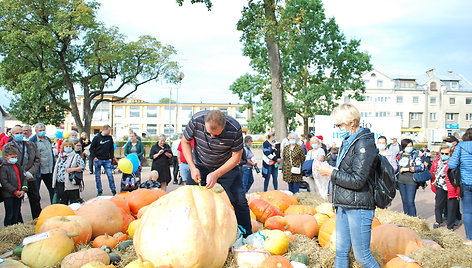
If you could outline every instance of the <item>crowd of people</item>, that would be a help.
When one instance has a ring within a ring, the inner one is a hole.
[[[358,262],[367,267],[378,267],[369,249],[370,232],[375,206],[373,198],[374,170],[377,153],[386,156],[396,174],[396,185],[400,195],[404,214],[417,217],[415,199],[418,188],[431,184],[431,189],[435,194],[435,222],[432,227],[437,228],[443,226],[453,231],[463,223],[466,231],[466,245],[472,245],[472,129],[467,129],[460,141],[456,135],[445,138],[446,145],[440,147],[438,152],[431,152],[425,144],[420,150],[411,139],[388,138],[384,136],[377,137],[368,129],[360,126],[360,113],[352,104],[342,104],[333,111],[332,116],[342,141],[339,147],[335,144],[325,145],[322,135],[302,135],[292,132],[279,141],[274,133],[269,133],[262,145],[262,159],[258,159],[252,147],[254,140],[250,135],[243,136],[241,127],[235,119],[217,110],[200,112],[193,115],[182,135],[169,145],[165,135],[159,136],[147,155],[141,138],[130,129],[128,140],[123,147],[124,155],[136,154],[142,164],[146,157],[151,161],[151,175],[148,181],[141,182],[142,165],[131,174],[122,174],[121,190],[132,190],[139,187],[167,189],[169,183],[196,185],[212,188],[217,182],[225,189],[232,204],[239,224],[246,230],[244,236],[250,235],[251,226],[248,206],[245,194],[250,191],[255,181],[254,172],[261,173],[263,180],[263,191],[268,191],[271,186],[275,190],[279,189],[279,175],[288,186],[289,192],[296,193],[302,188],[319,193],[329,193],[336,210],[337,222],[336,267],[345,267],[349,260],[349,254],[351,247]],[[50,202],[68,204],[81,201],[80,192],[83,186],[82,173],[89,158],[89,171],[95,175],[95,182],[98,197],[103,194],[101,179],[103,167],[112,195],[117,193],[113,171],[115,167],[115,142],[110,134],[111,128],[107,125],[90,141],[84,132],[80,136],[73,130],[67,139],[52,141],[46,134],[44,124],[38,123],[33,128],[29,126],[15,126],[0,137],[0,147],[3,151],[3,161],[0,173],[1,194],[5,207],[5,226],[23,221],[20,208],[22,199],[27,193],[33,218],[37,218],[41,210],[39,190],[43,181],[48,191]],[[461,187],[453,187],[448,170],[459,169],[461,176]],[[415,177],[426,172],[433,178],[425,183],[417,183]],[[318,182],[324,177],[328,183],[324,185]]]

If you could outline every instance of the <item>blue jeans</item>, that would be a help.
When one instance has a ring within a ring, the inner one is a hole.
[[[398,183],[398,185],[402,201],[403,209],[404,213],[410,216],[417,216],[417,213],[415,203],[415,198],[417,190],[417,186],[408,184]]]
[[[226,192],[231,203],[233,205],[237,220],[238,225],[241,225],[246,231],[245,238],[252,233],[252,226],[250,216],[249,208],[244,190],[243,191],[242,183],[241,174],[239,166],[237,166],[229,171],[218,179],[217,182],[223,187]],[[197,166],[200,172],[202,180],[200,185],[206,185],[206,176],[212,171],[204,167]],[[187,180],[187,185],[199,185],[192,179]]]
[[[294,194],[299,192],[300,182],[292,182],[288,183],[288,185],[289,191],[293,193]]]
[[[114,181],[114,179],[112,171],[112,164],[111,160],[96,160],[95,162],[94,160],[95,178],[97,191],[98,193],[102,193],[103,192],[101,180],[101,166],[103,166],[107,175],[110,189],[113,194],[116,194],[116,189]]]
[[[246,193],[247,193],[251,187],[254,182],[253,172],[253,168],[251,167],[244,167],[243,165],[242,170],[243,168],[242,181],[243,188],[245,192]]]
[[[274,190],[278,190],[278,180],[277,182],[278,175],[278,167],[275,167],[275,165],[271,165],[267,166],[267,169],[263,168],[262,173],[263,173],[264,181],[264,191],[265,193],[268,189],[270,179],[271,174],[273,179],[273,184]]]
[[[187,163],[184,163],[182,162],[179,167],[180,175],[183,181],[188,182],[189,180],[193,180],[191,178],[191,174],[190,169]]]
[[[472,240],[472,185],[468,185],[462,184],[461,186],[461,190],[463,193],[462,198],[463,220],[466,233],[466,239],[468,240]]]
[[[371,230],[372,220],[374,216],[374,210],[358,209],[345,209],[341,207],[338,207],[336,213],[336,247],[335,268],[345,268],[349,267],[349,259],[351,247],[353,248],[355,259],[364,267],[379,267],[370,250]]]

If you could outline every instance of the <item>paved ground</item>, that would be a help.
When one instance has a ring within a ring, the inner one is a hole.
[[[428,186],[426,189],[419,189],[416,197],[416,203],[418,216],[427,220],[432,225],[434,222],[434,194]],[[86,200],[96,196],[95,180],[93,175],[89,174],[89,170],[85,170],[84,173],[85,191],[81,193],[81,197]],[[261,175],[254,172],[255,181],[249,192],[258,192],[263,190],[263,179]],[[31,214],[28,201],[26,198],[22,205],[22,211],[24,220],[27,221],[31,220]],[[403,210],[399,193],[397,191],[397,195],[389,209],[400,212]],[[45,185],[41,184],[42,208],[50,204]],[[102,183],[104,191],[104,195],[111,195],[111,194],[105,174],[102,174]],[[147,180],[150,172],[150,167],[144,167],[142,176],[143,180]],[[461,237],[465,239],[465,231],[462,224],[455,232]],[[115,173],[115,183],[118,190],[121,179],[121,173]],[[288,190],[287,183],[286,183],[279,179],[279,190]],[[262,159],[260,149],[253,149],[257,159]],[[0,209],[0,215],[1,225],[3,228],[4,209]],[[180,186],[172,184],[171,183],[167,191],[171,191]],[[269,190],[273,189],[271,184]],[[259,168],[261,165],[260,160],[259,161]]]

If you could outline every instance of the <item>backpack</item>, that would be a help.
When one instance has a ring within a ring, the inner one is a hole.
[[[377,153],[375,164],[374,193],[374,202],[377,207],[384,209],[391,205],[391,203],[394,198],[396,194],[396,178],[394,170],[392,166],[386,157]]]

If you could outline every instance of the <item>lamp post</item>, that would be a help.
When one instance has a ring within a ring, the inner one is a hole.
[[[175,121],[175,125],[174,132],[177,133],[178,133],[177,129],[178,119],[178,114],[179,108],[178,104],[179,104],[178,96],[178,92],[181,85],[181,83],[184,78],[184,73],[182,72],[181,71],[178,75],[178,79],[179,79],[178,83],[179,83],[176,89],[176,108]]]

